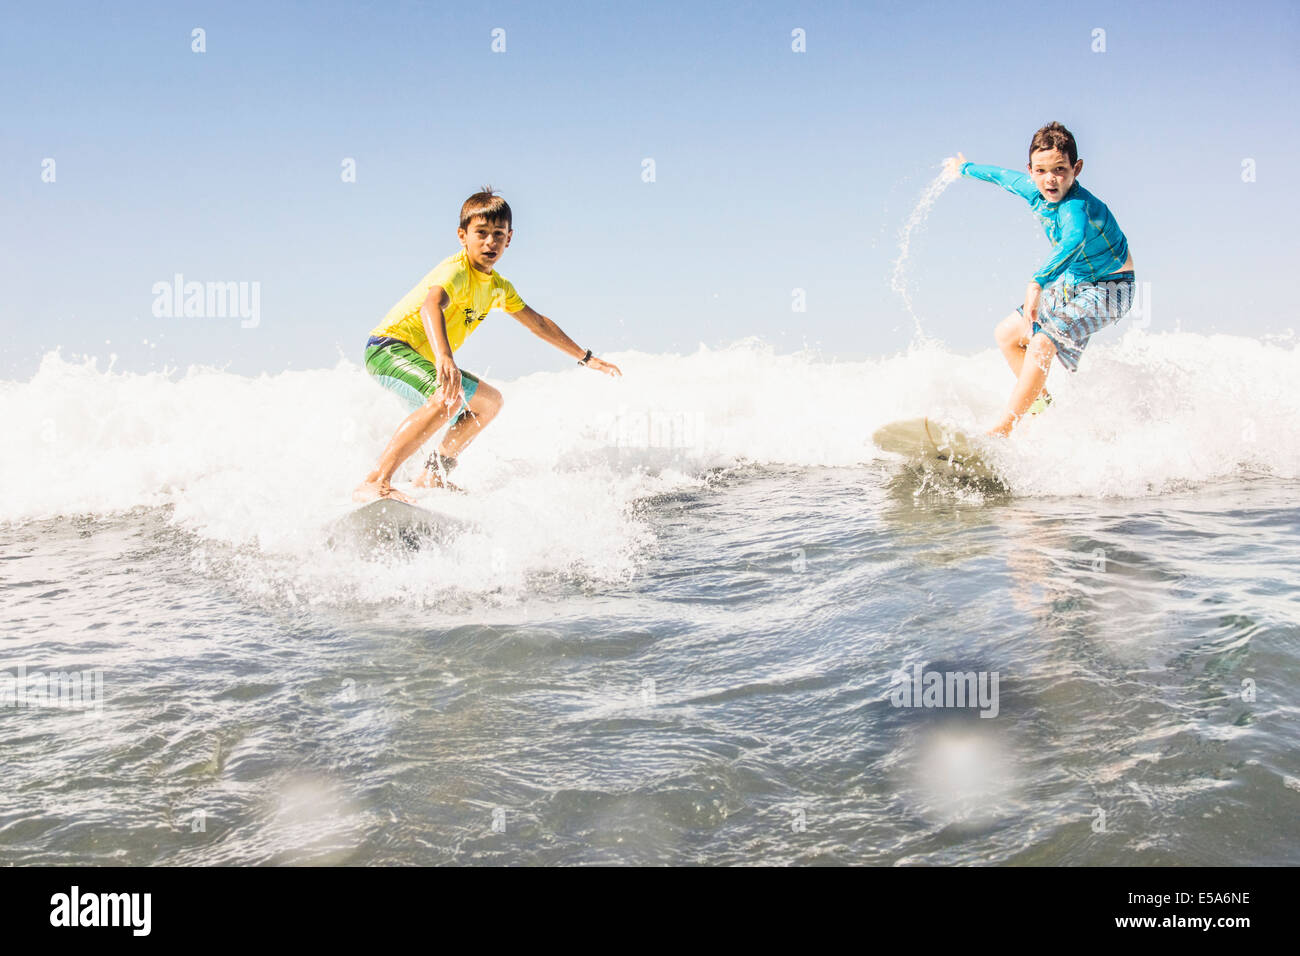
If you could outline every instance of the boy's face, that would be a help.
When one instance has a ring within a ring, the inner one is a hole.
[[[475,216],[466,228],[458,229],[458,237],[470,260],[471,265],[478,271],[490,274],[512,240],[513,231],[503,222],[488,222],[483,216]]]
[[[1072,166],[1063,151],[1055,149],[1034,151],[1031,155],[1028,167],[1029,173],[1040,193],[1048,202],[1060,202],[1069,191],[1082,168],[1082,160],[1077,160]]]

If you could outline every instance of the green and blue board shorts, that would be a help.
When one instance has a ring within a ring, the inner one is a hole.
[[[1069,371],[1076,371],[1079,360],[1092,335],[1101,329],[1115,323],[1129,311],[1133,303],[1135,280],[1134,271],[1113,273],[1098,281],[1066,285],[1062,280],[1052,284],[1043,290],[1038,309],[1038,321],[1033,322],[1032,333],[1045,333],[1057,348],[1057,357]],[[1022,305],[1016,309],[1023,316]]]
[[[404,399],[413,411],[425,404],[438,388],[437,370],[435,365],[404,341],[386,336],[372,336],[367,341],[364,363],[366,370],[381,385]],[[465,403],[459,411],[464,411],[477,390],[479,380],[471,373],[460,370]]]

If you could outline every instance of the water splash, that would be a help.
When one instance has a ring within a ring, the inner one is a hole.
[[[907,282],[906,270],[909,261],[913,234],[923,225],[938,198],[950,184],[959,178],[945,168],[926,187],[901,230],[899,244],[899,257],[894,261],[891,279],[891,289],[900,295],[909,314],[913,320],[917,339],[925,338],[919,317],[915,313]]]
[[[859,361],[828,361],[812,353],[782,354],[758,340],[685,354],[622,353],[614,358],[637,374],[615,381],[574,371],[537,373],[500,385],[510,404],[458,471],[479,491],[487,511],[544,500],[566,521],[591,523],[597,510],[611,532],[626,531],[624,510],[639,498],[738,462],[844,468],[875,458],[868,435],[890,421],[931,413],[972,429],[1000,411],[1011,377],[996,348],[964,356],[939,343],[919,343],[903,354]],[[264,545],[348,500],[403,416],[403,405],[347,360],[332,368],[250,377],[199,367],[183,373],[131,374],[70,361],[52,352],[29,382],[0,382],[0,434],[9,453],[0,458],[0,522],[175,505],[177,520],[205,537]],[[1237,336],[1151,332],[1132,326],[1097,339],[1086,352],[1087,376],[1053,376],[1058,403],[1011,445],[1024,472],[1014,491],[1029,495],[1144,495],[1169,484],[1233,478],[1241,462],[1277,476],[1300,476],[1300,388],[1300,347]],[[802,402],[761,383],[800,381]],[[557,425],[554,409],[567,410]]]

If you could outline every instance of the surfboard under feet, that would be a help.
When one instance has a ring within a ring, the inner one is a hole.
[[[912,461],[945,470],[956,475],[995,481],[998,476],[990,461],[992,447],[987,436],[969,434],[954,426],[923,417],[891,423],[880,428],[872,436],[873,442],[884,451],[900,454]]]
[[[362,548],[394,546],[410,549],[417,549],[427,544],[442,543],[474,527],[472,523],[442,512],[388,498],[381,498],[359,506],[330,525],[330,545],[350,544]]]

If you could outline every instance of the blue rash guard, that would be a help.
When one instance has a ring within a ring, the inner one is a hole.
[[[966,162],[961,167],[960,174],[995,183],[1027,200],[1044,227],[1047,237],[1053,245],[1053,252],[1032,278],[1043,288],[1063,275],[1066,285],[1097,281],[1113,273],[1124,265],[1128,257],[1127,240],[1107,206],[1076,182],[1061,201],[1054,203],[1047,202],[1026,173],[994,166],[984,166]]]

